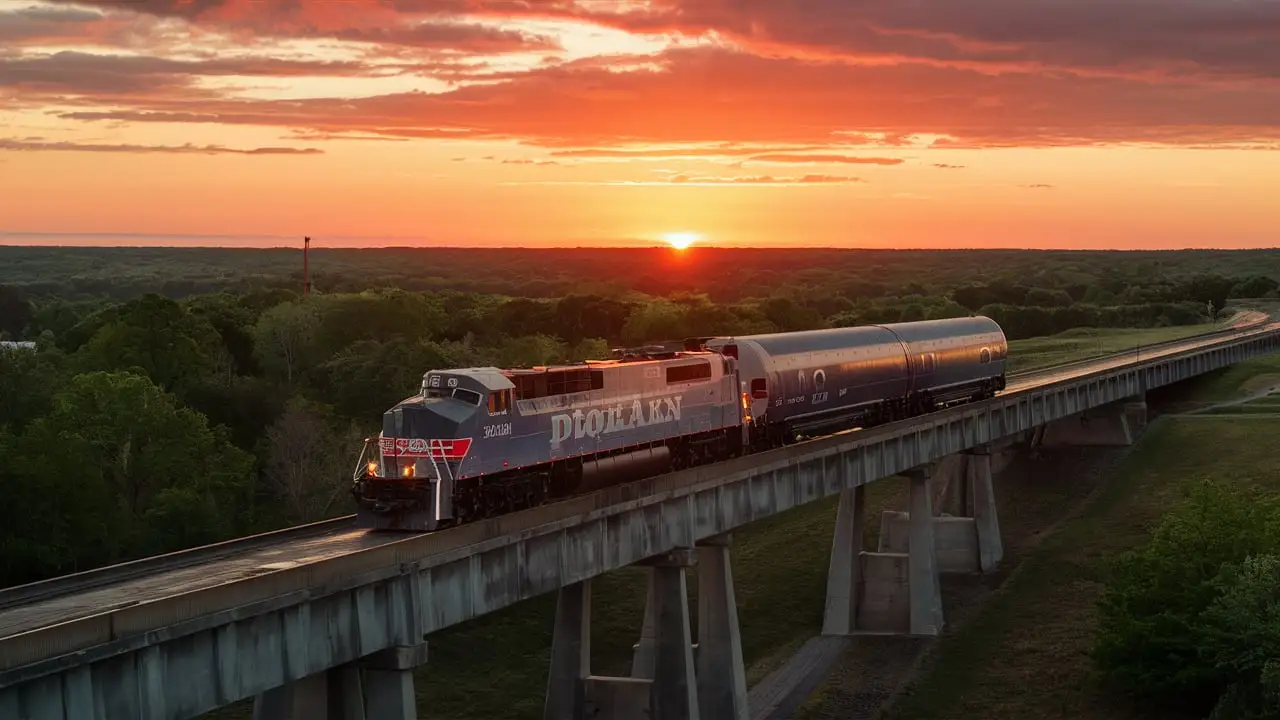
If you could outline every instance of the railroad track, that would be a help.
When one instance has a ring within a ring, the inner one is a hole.
[[[663,483],[659,478],[612,488],[533,509],[433,533],[411,535],[368,533],[355,527],[352,515],[157,556],[0,590],[0,640],[10,639],[139,605],[150,605],[164,598],[208,591],[256,576],[350,556],[394,550],[383,546],[401,544],[430,549],[428,554],[454,551],[509,533],[583,514],[610,505],[635,500],[637,490]],[[1250,334],[1270,319],[1259,312],[1253,318],[1230,327],[1141,347],[1142,360],[1178,349],[1192,350],[1215,337]],[[1050,382],[1054,376],[1095,365],[1106,367],[1133,354],[1133,349],[1014,373],[1009,376],[1020,388]],[[15,657],[4,657],[0,670],[11,669],[23,663]],[[134,586],[123,601],[113,587],[132,582]],[[113,624],[112,636],[129,635],[128,623]],[[767,457],[747,456],[760,463]],[[824,438],[816,438],[804,444],[821,442]],[[726,463],[747,461],[742,457]]]

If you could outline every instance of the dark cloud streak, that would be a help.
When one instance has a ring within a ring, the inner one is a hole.
[[[205,154],[210,155],[225,154],[255,156],[278,155],[315,155],[324,154],[323,150],[316,148],[264,147],[245,149],[230,148],[218,145],[209,145],[199,146],[191,144],[175,146],[124,144],[106,144],[80,143],[64,141],[44,141],[32,139],[0,139],[0,151],[41,152],[57,151],[66,152],[127,153],[136,154]]]

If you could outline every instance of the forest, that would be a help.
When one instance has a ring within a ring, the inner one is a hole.
[[[348,484],[363,436],[377,433],[383,411],[416,391],[423,373],[433,368],[488,365],[514,367],[606,357],[611,348],[703,335],[762,333],[985,314],[999,321],[1011,339],[1047,336],[1077,327],[1157,327],[1206,323],[1232,298],[1277,297],[1280,253],[1187,253],[891,252],[816,250],[494,250],[408,249],[315,251],[310,256],[311,292],[303,294],[301,250],[36,248],[0,247],[0,340],[34,340],[35,348],[0,348],[0,526],[0,587],[350,512]]]

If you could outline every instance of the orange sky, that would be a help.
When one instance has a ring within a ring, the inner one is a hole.
[[[22,233],[314,237],[326,244],[566,245],[655,243],[666,232],[693,232],[713,244],[890,247],[1270,247],[1280,239],[1280,2],[1203,0],[338,0],[92,0],[80,3],[0,0],[0,234],[0,243],[23,241]]]

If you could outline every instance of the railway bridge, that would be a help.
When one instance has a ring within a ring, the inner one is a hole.
[[[559,593],[544,716],[549,720],[585,718],[746,719],[748,707],[729,549],[733,530],[801,505],[838,494],[838,516],[832,544],[823,634],[874,632],[932,635],[944,628],[939,572],[989,572],[1003,555],[991,484],[992,465],[1010,442],[1128,443],[1145,416],[1145,392],[1280,349],[1280,324],[1261,317],[1246,326],[1009,377],[1008,388],[993,399],[867,430],[847,432],[709,466],[699,467],[440,532],[413,536],[365,533],[345,518],[128,563],[0,591],[0,718],[7,720],[178,720],[254,697],[256,718],[404,719],[416,717],[412,669],[429,661],[426,642],[431,633],[544,593]],[[591,673],[591,579],[636,563],[651,568],[648,606],[630,677],[612,679]],[[865,485],[903,475],[911,488],[907,512],[886,514],[878,548],[862,549]],[[685,569],[698,564],[698,638],[692,638]]]

